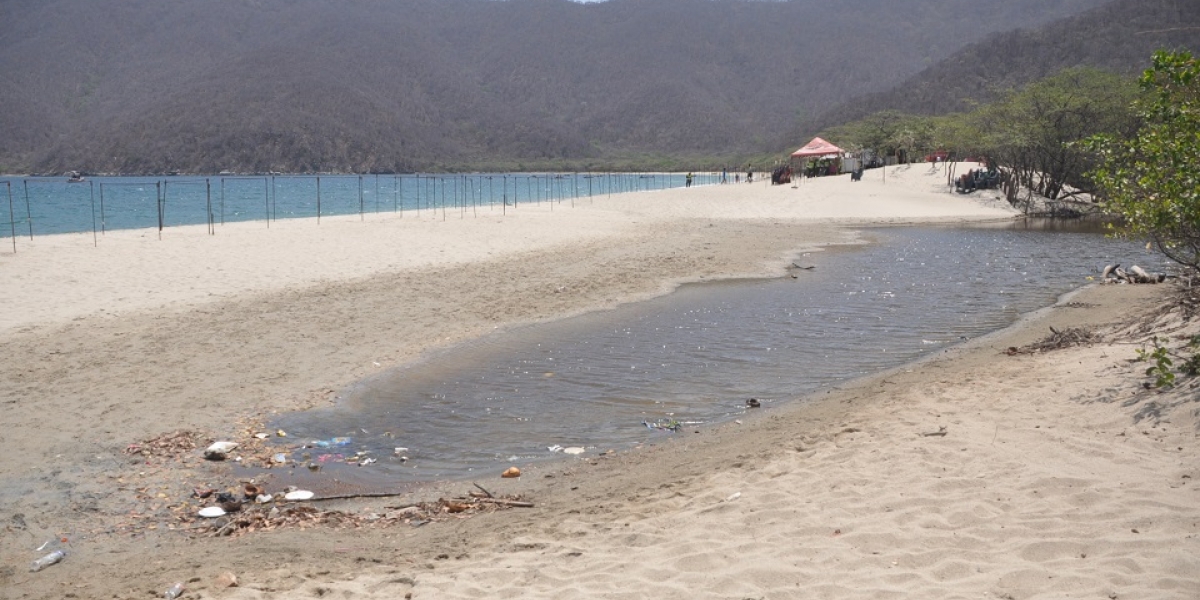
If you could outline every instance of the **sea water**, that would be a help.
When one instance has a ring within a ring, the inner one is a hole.
[[[533,203],[570,203],[608,194],[684,187],[685,175],[674,173],[476,173],[462,174],[228,176],[96,177],[73,183],[62,177],[0,177],[0,237],[28,236],[206,224],[218,226],[228,222],[260,221],[267,225],[277,219],[380,213],[408,213],[456,217],[488,210],[498,212]],[[720,175],[710,173],[695,176],[695,186],[716,183]]]
[[[1084,285],[1108,263],[1139,264],[1151,271],[1165,269],[1164,261],[1137,244],[1112,240],[1095,232],[1055,231],[1037,225],[887,228],[864,231],[871,243],[799,256],[794,277],[687,285],[667,296],[606,311],[500,333],[367,380],[348,392],[336,408],[287,415],[271,426],[288,430],[290,441],[350,439],[343,447],[298,450],[293,457],[338,471],[340,481],[384,486],[499,473],[504,467],[563,457],[559,448],[580,447],[590,454],[658,441],[739,417],[752,397],[768,410],[838,383],[900,365],[1011,324],[1024,313],[1052,304],[1061,294]],[[368,467],[347,466],[372,458]]]

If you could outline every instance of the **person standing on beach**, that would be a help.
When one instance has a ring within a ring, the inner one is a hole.
[[[692,172],[688,172],[685,177],[685,187],[689,188],[692,186],[693,178],[693,174]]]
[[[721,176],[720,183],[725,184],[727,183],[727,169],[723,166]]]

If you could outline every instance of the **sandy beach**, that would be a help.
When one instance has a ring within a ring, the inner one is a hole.
[[[200,483],[235,482],[228,464],[203,461],[199,449],[150,451],[147,441],[180,431],[197,440],[236,439],[248,446],[269,415],[333,404],[342,390],[363,378],[505,328],[561,318],[665,294],[686,281],[780,276],[797,253],[859,241],[854,226],[1009,219],[1015,214],[996,194],[957,195],[947,189],[945,172],[914,164],[870,173],[859,183],[846,176],[809,180],[796,187],[754,183],[635,193],[464,214],[406,213],[224,225],[211,236],[204,226],[118,232],[40,237],[0,250],[0,397],[4,410],[0,488],[0,598],[158,598],[174,581],[185,583],[185,598],[1035,598],[1200,598],[1200,424],[1195,381],[1164,392],[1143,387],[1145,364],[1131,362],[1152,331],[1140,326],[1170,294],[1168,286],[1093,286],[1005,330],[928,358],[726,426],[683,433],[667,443],[631,452],[596,454],[529,469],[519,479],[479,479],[490,492],[532,502],[534,507],[447,513],[420,527],[392,515],[402,506],[467,495],[469,483],[436,485],[405,496],[313,503],[353,518],[212,537],[194,518],[180,519]],[[1050,328],[1087,327],[1103,335],[1099,343],[1044,352],[1006,352],[1044,339]],[[28,562],[57,546],[69,552],[62,563],[32,574]],[[1196,334],[1197,326],[1166,315],[1173,336]]]

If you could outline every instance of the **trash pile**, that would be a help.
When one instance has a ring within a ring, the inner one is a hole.
[[[137,535],[158,529],[189,532],[225,530],[227,535],[231,532],[317,524],[360,526],[365,521],[389,524],[387,517],[369,517],[315,509],[298,503],[332,498],[314,498],[314,492],[271,484],[271,470],[305,467],[314,472],[328,464],[371,465],[378,461],[369,450],[354,450],[354,438],[344,437],[307,441],[293,440],[285,430],[266,430],[261,423],[242,423],[241,433],[222,439],[201,431],[179,430],[127,445],[123,450],[138,471],[111,475],[119,495],[131,494],[137,504],[122,511],[114,521],[97,528],[95,532],[121,532]],[[397,447],[387,460],[402,463],[409,461],[408,448]],[[240,477],[226,468],[226,464],[265,471]],[[369,494],[362,497],[394,496],[398,494]],[[217,482],[231,479],[236,481],[230,485]]]
[[[652,422],[644,420],[642,422],[643,425],[652,430],[665,431],[676,433],[682,429],[682,423],[674,419],[664,419]]]
[[[204,458],[211,461],[231,460],[246,467],[270,469],[289,466],[293,467],[304,466],[312,471],[318,471],[328,464],[343,464],[363,467],[379,462],[369,449],[351,452],[347,449],[355,443],[353,437],[335,437],[328,439],[295,443],[284,449],[266,442],[273,435],[263,432],[255,432],[242,442],[223,440],[212,442],[204,452]],[[401,463],[407,463],[409,449],[405,447],[395,447],[392,458]],[[285,438],[289,435],[281,429],[274,432],[275,438]],[[193,445],[185,449],[190,451],[198,446]],[[144,445],[131,445],[131,448],[140,448]],[[292,457],[299,452],[299,460]]]
[[[492,512],[513,507],[532,507],[533,504],[514,498],[500,498],[472,491],[466,498],[440,499],[435,502],[420,502],[398,506],[384,507],[384,512],[353,513],[337,510],[322,510],[307,504],[285,504],[273,506],[252,506],[220,518],[211,519],[208,523],[191,529],[215,537],[234,537],[259,531],[268,531],[288,527],[304,529],[318,526],[356,528],[367,527],[383,527],[399,525],[421,526],[433,522],[465,517],[464,513]]]

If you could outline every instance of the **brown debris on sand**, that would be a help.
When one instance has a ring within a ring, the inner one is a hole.
[[[173,432],[163,434],[139,443],[131,443],[124,449],[124,453],[131,455],[138,455],[146,457],[175,458],[194,452],[201,446],[208,437],[198,432],[187,430],[178,430]]]
[[[296,528],[303,529],[320,526],[342,528],[383,527],[402,525],[420,526],[427,523],[468,516],[464,513],[494,512],[514,507],[533,507],[533,504],[515,499],[481,498],[471,496],[467,498],[446,499],[442,498],[435,502],[420,502],[399,506],[386,506],[383,513],[362,513],[356,514],[338,510],[322,510],[309,505],[260,506],[246,509],[234,515],[195,527],[191,530],[211,537],[238,536],[259,531],[267,531],[284,528]]]
[[[1085,328],[1068,328],[1060,331],[1050,326],[1051,335],[1039,341],[1019,347],[1010,347],[1004,352],[1010,356],[1021,354],[1032,354],[1078,346],[1088,345],[1101,342],[1103,338],[1098,334]]]

